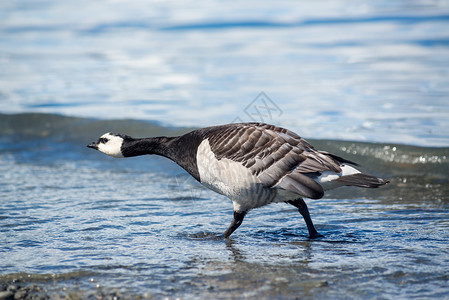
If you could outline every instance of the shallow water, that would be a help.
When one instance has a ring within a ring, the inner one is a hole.
[[[229,241],[221,237],[232,218],[232,204],[228,199],[203,188],[170,160],[154,156],[126,159],[113,159],[85,147],[97,133],[108,127],[124,127],[129,134],[142,135],[145,129],[152,134],[179,134],[187,129],[165,127],[142,121],[104,121],[48,115],[1,115],[0,194],[0,258],[1,282],[35,283],[42,286],[54,297],[76,292],[86,299],[99,292],[108,293],[114,291],[125,297],[216,298],[246,297],[253,298],[385,298],[447,298],[449,273],[449,173],[449,150],[445,148],[427,148],[398,145],[320,140],[310,141],[317,147],[359,162],[366,171],[391,179],[389,186],[374,190],[344,188],[327,193],[324,199],[307,201],[315,224],[323,238],[309,241],[304,220],[294,208],[283,204],[275,204],[252,211]],[[22,127],[24,118],[30,123]]]

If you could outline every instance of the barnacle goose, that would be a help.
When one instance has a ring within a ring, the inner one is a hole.
[[[97,142],[89,144],[88,148],[93,148],[113,157],[130,157],[149,154],[161,155],[174,161],[192,175],[195,179],[208,188],[229,198],[233,202],[234,217],[224,235],[227,239],[241,224],[248,211],[275,202],[284,202],[295,206],[306,222],[310,238],[315,238],[321,236],[314,227],[306,204],[303,198],[319,199],[323,197],[324,191],[341,186],[354,186],[366,188],[376,188],[389,182],[361,172],[355,168],[356,164],[343,158],[324,151],[317,150],[310,144],[292,131],[272,125],[261,123],[234,123],[225,125],[202,128],[177,137],[167,137],[133,138],[127,135],[107,133],[100,137]]]

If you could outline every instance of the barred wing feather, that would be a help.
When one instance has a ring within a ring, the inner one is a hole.
[[[241,123],[231,125],[214,127],[204,133],[204,137],[208,139],[212,150],[218,160],[225,158],[241,163],[257,176],[261,183],[266,187],[281,188],[292,192],[304,197],[316,199],[321,198],[324,193],[323,188],[307,174],[325,171],[341,172],[340,163],[337,157],[322,151],[317,151],[306,141],[296,134],[286,129],[262,123]]]

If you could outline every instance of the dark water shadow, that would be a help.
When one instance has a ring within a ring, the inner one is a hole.
[[[195,240],[206,241],[220,241],[225,240],[223,234],[214,232],[200,231],[200,232],[184,234],[183,233],[182,238],[186,238]]]

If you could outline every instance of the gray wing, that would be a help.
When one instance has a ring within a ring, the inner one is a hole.
[[[315,150],[309,143],[296,134],[286,129],[262,123],[240,123],[222,126],[210,127],[204,133],[204,138],[208,139],[212,150],[217,159],[227,158],[237,162],[241,162],[244,166],[251,170],[266,187],[272,187],[284,189],[308,198],[318,199],[322,197],[324,193],[323,188],[306,174],[330,170],[341,173],[340,164],[336,156],[320,151]]]

